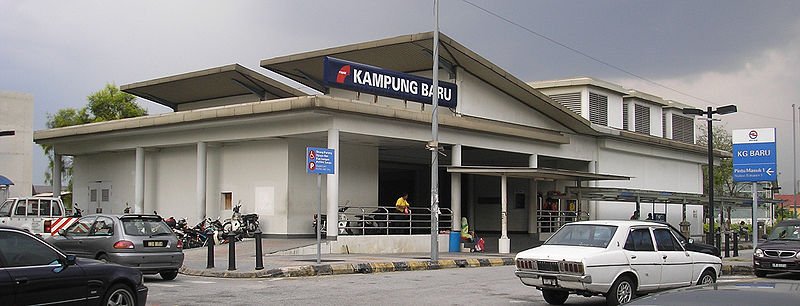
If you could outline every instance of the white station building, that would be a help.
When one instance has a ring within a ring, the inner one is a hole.
[[[432,72],[433,33],[421,33],[261,60],[262,67],[318,91],[312,95],[236,64],[124,85],[121,90],[174,109],[169,113],[34,132],[35,142],[53,145],[58,156],[73,156],[74,202],[90,212],[120,213],[128,204],[138,212],[157,212],[165,216],[186,217],[191,225],[205,218],[230,217],[232,207],[241,203],[243,213],[259,213],[263,233],[276,237],[310,237],[314,232],[312,221],[320,197],[316,175],[306,173],[306,147],[321,147],[335,150],[334,174],[322,175],[322,204],[330,241],[349,239],[337,231],[337,212],[345,206],[367,210],[381,206],[392,207],[399,196],[407,191],[414,213],[428,213],[431,205],[431,144],[432,104],[418,102],[427,90]],[[692,236],[702,236],[703,208],[694,200],[702,195],[702,165],[707,162],[706,148],[695,145],[694,118],[680,113],[682,105],[591,78],[526,83],[452,39],[440,34],[440,70],[436,72],[444,87],[438,108],[439,204],[445,213],[443,229],[458,229],[462,215],[499,252],[517,251],[545,239],[563,223],[581,219],[627,219],[639,206],[643,220],[647,213],[663,213],[669,223],[690,222]],[[440,248],[447,250],[447,236],[441,235]],[[407,249],[383,246],[396,252]]]

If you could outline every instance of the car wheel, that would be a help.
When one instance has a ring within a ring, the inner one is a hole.
[[[542,294],[546,302],[552,305],[560,305],[564,304],[568,297],[569,293],[568,291],[559,290],[543,289]]]
[[[754,270],[754,275],[757,277],[766,277],[767,275],[768,274],[764,271],[758,270]]]
[[[171,280],[175,279],[178,274],[178,271],[176,270],[173,270],[169,271],[165,271],[159,272],[160,276],[165,280]]]
[[[714,272],[713,274],[711,270],[706,270],[700,276],[698,284],[701,285],[705,285],[709,284],[714,283],[716,282],[716,278]]]
[[[109,263],[109,260],[107,255],[106,254],[102,254],[98,256],[97,259],[98,260],[104,263]]]
[[[109,289],[105,297],[103,305],[136,305],[134,296],[132,290],[128,287],[122,284],[116,284]]]
[[[617,305],[624,304],[630,302],[634,298],[635,294],[635,285],[631,277],[627,276],[621,276],[615,281],[609,291],[606,295],[607,305]]]

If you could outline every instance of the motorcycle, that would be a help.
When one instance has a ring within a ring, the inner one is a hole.
[[[253,213],[251,214],[247,214],[242,216],[242,221],[244,232],[244,237],[250,238],[254,236],[254,234],[260,225],[258,219],[258,214]]]
[[[241,200],[237,205],[233,207],[233,210],[231,218],[225,220],[223,224],[223,232],[227,235],[233,233],[237,241],[241,239],[243,234],[242,223],[242,217],[240,212],[241,204]]]
[[[353,233],[352,229],[346,227],[354,225],[352,223],[345,214],[345,212],[348,208],[345,203],[345,206],[338,208],[338,230],[339,234],[348,234],[352,235]],[[321,226],[320,231],[322,236],[327,236],[327,215],[322,213],[321,218]],[[318,215],[314,213],[312,223],[312,227],[315,234],[317,230],[318,219]]]

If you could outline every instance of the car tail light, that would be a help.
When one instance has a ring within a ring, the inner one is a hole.
[[[177,247],[178,249],[182,249],[183,248],[183,244],[182,240],[178,239],[180,240],[177,240]]]
[[[567,273],[578,274],[583,274],[584,272],[584,268],[582,263],[578,262],[568,262],[564,261],[559,263],[560,268],[561,272]]]
[[[134,244],[130,241],[125,240],[121,240],[114,243],[113,248],[118,249],[134,249]]]
[[[52,224],[51,220],[45,220],[44,223],[44,227],[43,232],[45,233],[49,233],[51,232]]]

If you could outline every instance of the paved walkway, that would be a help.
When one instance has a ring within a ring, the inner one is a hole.
[[[320,264],[317,264],[317,255],[282,255],[283,251],[315,244],[317,240],[311,239],[262,239],[263,259],[263,269],[256,270],[255,239],[246,239],[235,244],[235,270],[229,270],[228,252],[229,248],[228,243],[214,247],[214,267],[207,269],[207,248],[199,248],[184,250],[185,258],[184,265],[180,270],[181,274],[209,277],[236,278],[295,277],[325,275],[442,269],[449,268],[480,267],[510,265],[514,265],[514,254],[480,253],[460,253],[440,252],[437,261],[430,261],[430,253],[372,254],[322,254]],[[723,274],[752,275],[752,250],[741,250],[738,257],[723,258]]]

